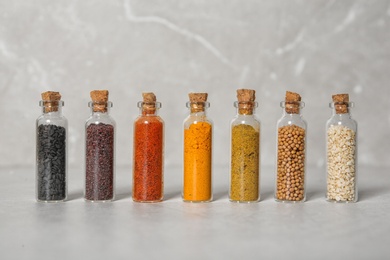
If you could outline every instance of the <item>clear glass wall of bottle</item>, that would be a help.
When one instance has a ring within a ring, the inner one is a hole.
[[[67,132],[68,124],[67,120],[62,114],[62,108],[65,103],[61,100],[55,100],[51,101],[43,100],[39,103],[42,108],[42,115],[37,118],[36,123],[36,200],[42,202],[54,202],[65,201],[67,198]]]
[[[110,115],[110,110],[113,104],[109,101],[105,102],[98,102],[92,101],[88,104],[91,109],[91,114],[85,124],[85,182],[84,197],[86,201],[99,202],[110,201],[114,200],[115,192],[115,121]]]
[[[327,148],[326,152],[327,156],[327,192],[326,197],[327,201],[343,203],[353,202],[357,202],[358,198],[357,179],[357,122],[351,117],[350,108],[354,107],[354,102],[332,102],[329,105],[332,110],[332,115],[326,124],[326,132]]]
[[[206,111],[210,106],[209,102],[187,102],[187,106],[190,110],[190,115],[184,120],[184,171],[183,190],[182,197],[184,202],[209,202],[213,200],[212,187],[212,131],[213,123],[206,115]]]
[[[233,202],[242,202],[246,203],[259,201],[260,197],[259,187],[260,183],[260,123],[254,114],[254,111],[258,104],[256,101],[249,101],[245,102],[241,101],[237,101],[233,103],[237,109],[237,113],[231,123],[231,152],[230,175],[229,200]]]
[[[277,162],[276,177],[275,200],[281,202],[304,202],[306,197],[305,188],[306,156],[306,136],[307,124],[301,115],[301,111],[304,106],[304,102],[283,102],[279,103],[283,110],[283,116],[277,123],[277,134],[278,138],[277,143]]]
[[[163,200],[164,192],[164,178],[163,174],[164,168],[164,120],[157,114],[161,106],[161,102],[143,102],[138,102],[138,107],[140,110],[140,114],[134,122],[134,138],[133,142],[134,146],[133,157],[133,193],[132,197],[135,202],[159,202]]]

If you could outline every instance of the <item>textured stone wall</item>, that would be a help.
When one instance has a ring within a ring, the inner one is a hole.
[[[138,113],[136,103],[141,100],[141,91],[153,91],[163,104],[161,115],[166,123],[166,164],[180,166],[182,153],[182,122],[188,112],[185,106],[188,92],[208,91],[210,104],[209,115],[214,121],[214,161],[216,165],[229,165],[229,123],[235,112],[233,105],[236,88],[254,88],[259,102],[257,114],[262,123],[261,142],[261,158],[263,164],[274,165],[276,148],[276,122],[281,115],[279,104],[287,89],[300,93],[306,104],[303,114],[308,123],[308,163],[323,166],[325,162],[325,123],[331,112],[328,106],[333,93],[349,93],[356,106],[352,114],[359,124],[359,164],[389,166],[390,84],[390,1],[383,0],[363,1],[341,1],[319,0],[314,1],[282,0],[250,1],[235,0],[190,1],[170,0],[158,1],[124,0],[44,1],[0,0],[0,106],[1,110],[0,141],[0,166],[33,165],[35,161],[35,120],[41,113],[38,103],[41,92],[48,90],[60,91],[65,102],[64,113],[69,120],[69,157],[71,165],[80,167],[83,163],[84,137],[84,123],[89,114],[89,92],[94,89],[108,89],[113,103],[112,116],[117,120],[117,165],[131,164],[132,154],[132,123]]]

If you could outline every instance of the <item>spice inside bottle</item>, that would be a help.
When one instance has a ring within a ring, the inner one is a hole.
[[[37,133],[36,146],[36,195],[37,201],[50,202],[66,201],[67,193],[67,120],[62,114],[62,107],[64,103],[59,92],[48,91],[43,93],[40,103],[44,113],[36,120]]]
[[[275,200],[282,202],[303,202],[305,199],[305,170],[306,148],[306,132],[307,126],[301,115],[301,110],[304,106],[304,105],[299,94],[287,91],[285,101],[280,103],[283,110],[283,116],[278,122],[277,127],[278,135],[277,148],[277,170],[276,185]]]
[[[236,91],[238,100],[233,104],[237,109],[237,114],[231,123],[231,163],[230,182],[229,199],[234,202],[256,202],[260,199],[259,186],[259,181],[260,133],[260,123],[254,115],[254,110],[257,106],[257,102],[255,100],[255,91],[247,89],[240,89]]]
[[[164,188],[163,178],[164,158],[164,122],[160,116],[158,116],[158,111],[161,107],[161,103],[156,101],[156,97],[154,93],[143,93],[143,101],[138,102],[138,106],[140,109],[140,114],[134,123],[134,144],[133,175],[133,200],[137,202],[158,202],[163,200]]]
[[[206,110],[209,106],[207,99],[207,93],[190,93],[189,96],[190,101],[187,102],[187,106],[190,110],[190,114],[184,122],[184,169],[183,200],[187,202],[208,202],[212,200],[212,122],[206,117]]]
[[[95,90],[90,93],[92,101],[88,103],[91,110],[91,115],[87,120],[85,125],[86,137],[85,149],[86,155],[85,178],[85,199],[88,201],[110,201],[114,199],[114,182],[115,160],[115,122],[109,113],[112,106],[112,102],[108,101],[109,92],[106,90]]]
[[[326,197],[328,201],[335,202],[356,202],[358,198],[357,195],[357,122],[351,118],[350,109],[354,104],[349,101],[349,94],[337,94],[332,96],[333,102],[329,104],[332,111],[332,116],[328,121],[326,126],[327,130],[327,192]]]

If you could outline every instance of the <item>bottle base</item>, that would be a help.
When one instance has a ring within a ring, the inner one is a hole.
[[[114,201],[114,198],[110,199],[98,200],[92,200],[84,198],[85,203],[86,202],[93,203],[101,203],[110,202]]]
[[[287,200],[282,200],[275,198],[275,201],[280,203],[293,204],[303,203],[307,200],[304,199],[299,201]]]
[[[154,200],[138,200],[133,198],[133,201],[137,203],[158,203],[163,201],[163,197],[162,199]]]
[[[190,203],[208,203],[212,202],[212,198],[208,200],[189,200],[183,199],[183,202]]]
[[[43,203],[58,203],[65,202],[66,200],[66,198],[59,200],[44,200],[36,199],[36,202]]]
[[[340,201],[331,199],[326,199],[327,202],[331,203],[342,204],[355,203],[359,200],[348,201],[344,200],[338,200]]]
[[[260,200],[260,198],[256,200],[237,200],[229,199],[230,202],[235,203],[243,204],[258,203]]]

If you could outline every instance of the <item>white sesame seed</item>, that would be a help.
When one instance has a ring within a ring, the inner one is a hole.
[[[347,127],[340,125],[330,126],[327,132],[327,174],[328,172],[327,181],[327,196],[328,200],[345,201],[354,201],[355,197],[356,187],[355,174],[356,176],[355,167],[356,135],[354,131]]]

